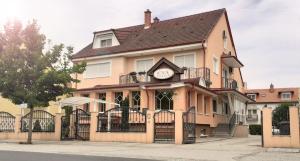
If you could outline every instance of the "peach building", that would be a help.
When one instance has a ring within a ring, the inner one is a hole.
[[[132,111],[144,112],[175,111],[185,112],[191,107],[195,107],[195,125],[196,137],[218,135],[225,135],[232,136],[236,125],[246,125],[246,104],[253,101],[244,94],[245,86],[240,69],[243,65],[237,55],[231,31],[227,13],[225,9],[211,11],[167,20],[151,19],[151,11],[147,10],[144,14],[144,24],[140,25],[100,31],[95,32],[91,43],[71,57],[73,63],[86,62],[87,66],[85,73],[76,75],[80,82],[72,85],[77,89],[74,95],[100,99],[119,104],[125,97],[129,98],[129,106]],[[82,108],[86,111],[96,111],[103,114],[114,107],[108,104],[99,104],[96,109],[93,104],[87,104]],[[164,130],[157,130],[155,136],[156,137]]]
[[[264,107],[268,107],[273,109],[271,110],[273,110],[281,104],[288,103],[292,106],[296,106],[299,102],[299,98],[300,98],[299,94],[300,88],[296,87],[290,88],[275,88],[273,84],[272,83],[268,89],[247,89],[245,92],[248,97],[256,101],[254,102],[249,102],[247,112],[247,123],[250,124],[261,124],[261,112],[263,108]]]

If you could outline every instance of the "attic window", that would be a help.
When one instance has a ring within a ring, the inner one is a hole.
[[[291,100],[291,92],[282,92],[281,95],[281,99],[284,100]]]
[[[117,45],[119,45],[118,41],[117,40],[112,32],[107,32],[109,33],[100,33],[96,34],[94,40],[93,44],[93,48],[102,48],[109,47]]]
[[[224,49],[227,49],[227,34],[225,30],[223,32],[223,41]]]

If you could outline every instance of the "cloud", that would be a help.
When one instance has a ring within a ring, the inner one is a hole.
[[[14,15],[25,22],[32,19],[37,19],[47,37],[58,43],[59,42],[74,46],[76,51],[78,51],[92,41],[92,31],[135,25],[143,23],[143,12],[148,8],[152,11],[153,16],[157,16],[162,20],[222,8],[226,8],[228,13],[234,39],[239,57],[245,66],[242,70],[244,79],[250,88],[267,88],[270,83],[274,83],[276,87],[299,86],[300,80],[300,52],[300,33],[299,29],[300,23],[300,1],[288,0],[250,0],[244,1],[212,0],[166,0],[162,1],[148,0],[124,0],[120,1],[114,0],[109,1],[91,0],[53,0],[49,1],[31,0],[10,0],[10,1],[0,1],[0,24],[4,24],[8,16],[11,17]]]

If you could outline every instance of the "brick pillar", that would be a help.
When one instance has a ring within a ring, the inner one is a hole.
[[[61,123],[61,118],[63,115],[63,113],[56,113],[55,118],[55,136],[54,140],[58,141],[61,140],[61,127],[62,121]]]
[[[182,116],[183,112],[181,111],[175,111],[175,144],[182,144],[183,142],[183,123]]]
[[[147,123],[146,127],[147,143],[153,143],[154,141],[154,118],[153,120],[154,115],[154,111],[149,111],[148,109],[147,114],[147,120],[146,125]]]
[[[91,112],[90,129],[90,141],[95,141],[95,137],[97,129],[97,119],[98,113],[96,112]]]
[[[186,90],[186,88],[184,87],[179,87],[181,88],[177,88],[174,90],[173,101],[173,110],[175,111],[179,110],[180,111],[185,111],[187,103]]]
[[[141,96],[140,94],[141,98],[140,102],[141,100],[140,104],[141,103],[140,105],[142,110],[144,108],[149,108],[147,104],[148,99],[147,96],[146,90],[141,90]]]

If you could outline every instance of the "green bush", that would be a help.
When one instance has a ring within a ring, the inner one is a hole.
[[[261,125],[249,125],[249,133],[252,135],[261,135],[262,133],[261,129]]]

